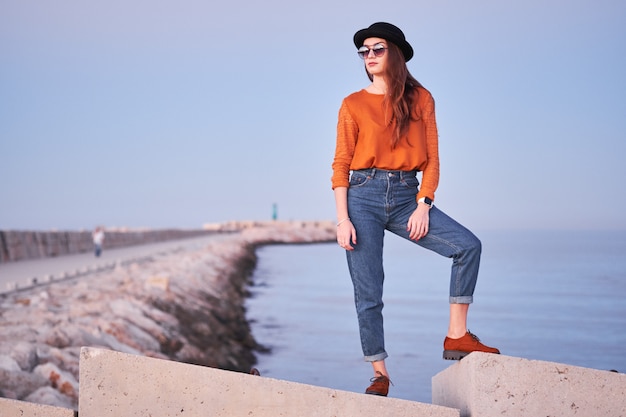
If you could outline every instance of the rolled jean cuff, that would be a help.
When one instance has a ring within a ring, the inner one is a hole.
[[[450,296],[449,299],[449,303],[452,304],[469,304],[473,303],[473,296],[458,296],[454,297]]]
[[[385,352],[383,352],[378,354],[369,356],[365,356],[364,359],[367,362],[374,362],[383,360],[387,358],[388,356],[389,355]]]

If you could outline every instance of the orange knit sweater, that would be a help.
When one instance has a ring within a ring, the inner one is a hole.
[[[336,148],[333,164],[332,188],[349,186],[349,170],[376,168],[387,170],[422,171],[421,187],[416,199],[427,197],[433,199],[439,180],[438,135],[435,116],[434,101],[430,93],[425,88],[418,88],[416,115],[421,115],[420,120],[410,122],[408,133],[392,150],[391,141],[393,133],[393,124],[389,123],[391,113],[390,109],[385,110],[383,102],[384,96],[369,93],[365,89],[354,93],[344,99],[339,111]]]

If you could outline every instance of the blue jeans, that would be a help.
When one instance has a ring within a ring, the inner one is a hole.
[[[383,306],[383,241],[385,229],[416,244],[452,259],[449,303],[471,304],[479,270],[481,250],[481,242],[474,234],[441,211],[436,207],[432,207],[429,214],[429,230],[426,236],[417,241],[410,240],[407,225],[410,216],[417,207],[416,197],[419,184],[415,171],[387,171],[374,168],[352,171],[348,192],[348,206],[349,216],[357,234],[357,243],[352,251],[346,251],[349,270],[352,279],[362,347],[366,362],[384,360],[388,356],[385,350],[382,312]]]

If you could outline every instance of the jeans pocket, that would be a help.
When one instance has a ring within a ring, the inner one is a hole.
[[[371,178],[371,177],[365,174],[357,172],[353,172],[350,178],[350,187],[353,188],[359,187],[365,185]]]
[[[412,189],[416,189],[419,185],[419,180],[415,177],[406,177],[402,179],[401,183],[407,188]]]

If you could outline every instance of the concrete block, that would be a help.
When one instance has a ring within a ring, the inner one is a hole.
[[[429,416],[436,417],[459,417],[459,410],[410,401],[348,392],[199,366],[127,354],[96,348],[81,348],[80,376],[79,417],[183,416],[187,417],[224,416],[243,416],[266,417],[293,416],[322,417],[342,416],[377,417]]]
[[[579,416],[626,417],[626,375],[608,371],[591,369],[556,363],[474,352],[432,378],[432,403],[460,409],[460,417],[507,416],[521,417],[556,416]]]
[[[15,400],[0,398],[0,417],[75,417],[75,411],[71,409],[32,403]]]

